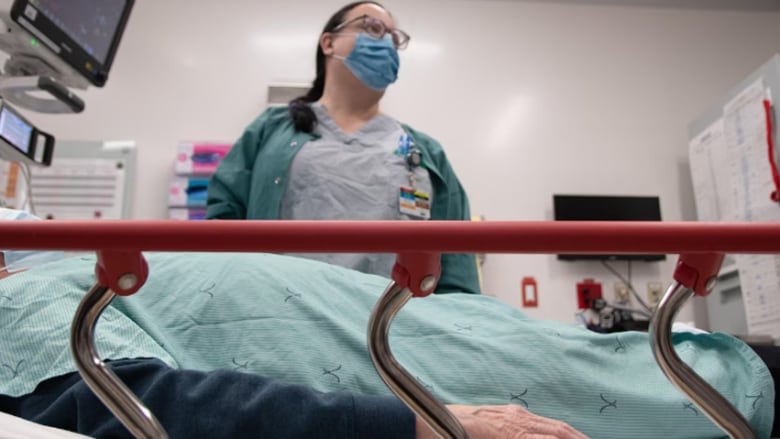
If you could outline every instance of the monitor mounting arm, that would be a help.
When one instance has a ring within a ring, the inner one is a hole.
[[[85,90],[89,84],[82,76],[60,59],[56,53],[59,48],[41,35],[37,38],[10,19],[8,9],[0,4],[0,50],[8,55],[0,79],[0,97],[9,102],[23,108],[41,113],[81,113],[84,109],[84,102],[70,90],[73,88]]]

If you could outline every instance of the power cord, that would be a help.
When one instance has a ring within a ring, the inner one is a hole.
[[[610,308],[614,310],[631,313],[632,314],[637,314],[648,319],[652,319],[652,314],[649,312],[643,310],[626,307],[615,305],[603,299],[597,299],[593,302],[601,302],[599,303],[594,303],[592,308],[595,309],[601,310],[606,308]]]
[[[32,177],[30,169],[28,164],[23,162],[18,162],[22,173],[25,180],[26,194],[26,199],[24,203],[20,203],[20,208],[23,208],[26,203],[29,207],[29,211],[34,215],[37,215],[33,199],[32,192]]]
[[[637,292],[630,281],[626,279],[610,265],[605,260],[601,260],[602,265],[621,281],[627,285],[629,289],[637,300],[647,313],[652,313],[652,310]],[[629,273],[630,271],[630,264],[629,266]]]

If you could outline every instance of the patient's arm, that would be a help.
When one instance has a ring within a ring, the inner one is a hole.
[[[457,417],[469,434],[470,439],[518,439],[531,438],[586,439],[585,435],[581,434],[565,423],[535,415],[521,407],[508,405],[502,406],[461,406],[456,405],[447,407]],[[418,418],[417,429],[417,439],[439,439],[433,432]]]

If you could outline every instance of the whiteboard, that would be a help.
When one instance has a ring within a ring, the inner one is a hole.
[[[780,222],[780,204],[771,200],[770,195],[775,189],[768,154],[766,111],[764,105],[766,99],[772,100],[772,90],[780,90],[780,55],[775,55],[729,91],[715,106],[691,123],[689,130],[691,138],[689,151],[691,171],[699,219],[705,221],[719,221]],[[718,288],[707,300],[711,329],[720,330],[734,321],[745,321],[745,327],[739,330],[744,334],[770,336],[780,341],[780,255],[735,255],[738,278],[738,294]],[[772,128],[776,133],[778,120],[776,111],[772,121]],[[775,157],[780,159],[780,151],[775,149]],[[731,316],[736,311],[740,316]]]

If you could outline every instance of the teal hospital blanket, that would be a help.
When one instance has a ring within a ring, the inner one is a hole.
[[[366,328],[370,312],[389,280],[320,263],[278,255],[206,254],[147,254],[152,274],[143,289],[132,297],[115,299],[97,325],[98,349],[104,359],[157,357],[174,367],[201,370],[232,369],[310,386],[323,391],[347,391],[368,394],[389,394],[369,360],[366,344]],[[473,404],[518,404],[537,414],[563,420],[593,438],[718,438],[726,436],[665,379],[653,360],[646,333],[597,334],[569,325],[530,319],[492,297],[454,294],[412,300],[399,314],[391,329],[391,346],[399,361],[425,386],[445,403]],[[83,257],[50,264],[0,281],[0,394],[15,396],[30,393],[41,380],[75,371],[67,343],[70,323],[78,303],[94,280],[94,257]],[[742,412],[763,439],[770,436],[775,398],[772,378],[763,362],[742,342],[723,334],[678,333],[673,338],[678,354]]]

